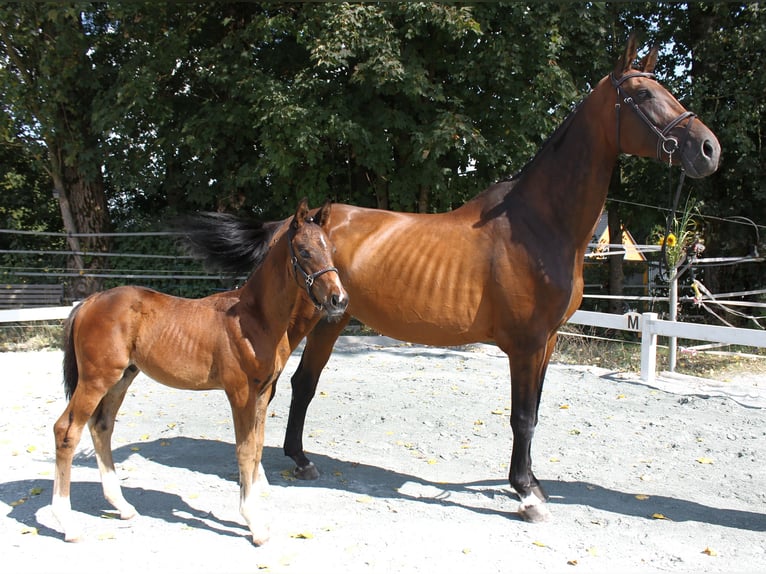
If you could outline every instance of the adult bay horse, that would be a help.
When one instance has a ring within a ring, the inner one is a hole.
[[[241,288],[200,299],[185,299],[134,286],[118,287],[90,296],[73,310],[65,326],[64,379],[68,405],[54,426],[56,457],[52,506],[69,542],[81,536],[71,510],[70,481],[73,456],[86,421],[90,428],[105,497],[125,519],[136,516],[136,509],[123,497],[114,468],[110,442],[116,415],[131,382],[140,371],[170,387],[194,390],[223,389],[229,400],[233,416],[240,481],[240,511],[251,531],[254,544],[263,544],[269,533],[263,517],[256,516],[258,496],[253,487],[256,481],[266,483],[261,466],[266,408],[273,394],[273,386],[292,350],[286,333],[301,287],[311,299],[315,315],[321,308],[328,320],[339,319],[346,310],[348,298],[332,262],[333,246],[325,232],[331,213],[331,204],[326,204],[310,219],[307,203],[303,200],[272,246],[273,223],[263,225],[255,235],[253,259],[263,260]]]
[[[437,346],[452,346],[491,340],[509,356],[511,381],[513,446],[508,480],[520,497],[519,514],[530,522],[547,519],[546,496],[532,470],[531,447],[545,373],[556,341],[557,331],[580,305],[583,289],[582,270],[586,249],[604,205],[613,168],[620,152],[680,165],[690,177],[701,178],[716,171],[721,149],[715,135],[653,78],[658,51],[654,48],[634,67],[638,49],[633,35],[617,64],[552,135],[529,164],[510,180],[496,183],[454,211],[438,214],[412,214],[334,204],[329,233],[338,250],[335,262],[351,300],[345,320],[333,324],[315,319],[308,304],[296,308],[288,335],[294,348],[305,335],[307,339],[301,362],[292,379],[293,395],[284,446],[285,454],[294,459],[299,478],[314,478],[319,474],[303,451],[302,436],[306,412],[335,341],[351,315],[382,334],[406,341]],[[230,271],[247,265],[248,244],[239,242],[248,222],[220,215],[203,224],[192,238],[199,256]]]

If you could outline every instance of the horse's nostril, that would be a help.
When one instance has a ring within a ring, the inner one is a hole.
[[[705,140],[702,146],[702,151],[705,157],[710,158],[712,158],[715,152],[711,141],[709,140]]]

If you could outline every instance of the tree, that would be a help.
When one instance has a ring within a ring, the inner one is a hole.
[[[17,128],[11,136],[14,145],[26,145],[32,149],[44,144],[46,154],[38,157],[52,181],[52,186],[59,198],[64,228],[69,234],[69,243],[72,251],[96,253],[108,250],[109,240],[102,236],[77,237],[77,233],[101,233],[109,231],[110,223],[101,168],[104,159],[98,154],[100,134],[93,129],[90,105],[102,81],[93,68],[89,53],[88,29],[90,24],[76,7],[42,3],[13,3],[0,6],[0,40],[3,54],[2,95],[5,124]],[[73,283],[76,296],[85,295],[99,288],[100,279],[85,275]],[[101,258],[76,255],[75,266],[80,273],[97,271],[103,264]]]

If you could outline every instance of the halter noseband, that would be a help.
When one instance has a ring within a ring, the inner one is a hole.
[[[309,273],[304,270],[295,254],[292,242],[295,234],[296,233],[291,224],[288,233],[288,243],[291,257],[291,261],[296,281],[300,281],[298,277],[299,271],[303,278],[307,294],[317,309],[320,310],[323,306],[316,298],[312,290],[313,285],[316,279],[325,273],[332,272],[338,273],[337,268],[333,266],[327,267],[314,273]]]
[[[672,154],[676,152],[687,138],[696,114],[690,111],[682,113],[661,130],[652,122],[630,95],[623,90],[622,83],[631,78],[638,77],[654,78],[654,74],[646,72],[632,72],[622,76],[619,80],[615,78],[614,73],[610,73],[610,79],[618,95],[615,107],[617,119],[616,124],[618,154],[620,150],[620,99],[632,108],[638,116],[652,131],[658,137],[657,150],[657,158],[662,162],[662,151],[666,154],[670,163]],[[689,118],[680,144],[676,138],[668,135],[682,120]]]

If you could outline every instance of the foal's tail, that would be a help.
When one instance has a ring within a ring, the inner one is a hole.
[[[81,303],[74,308],[65,322],[63,336],[63,349],[64,353],[63,364],[63,380],[66,399],[70,400],[77,386],[79,375],[77,363],[77,359],[74,345],[73,330],[75,320],[78,313],[83,304]]]

